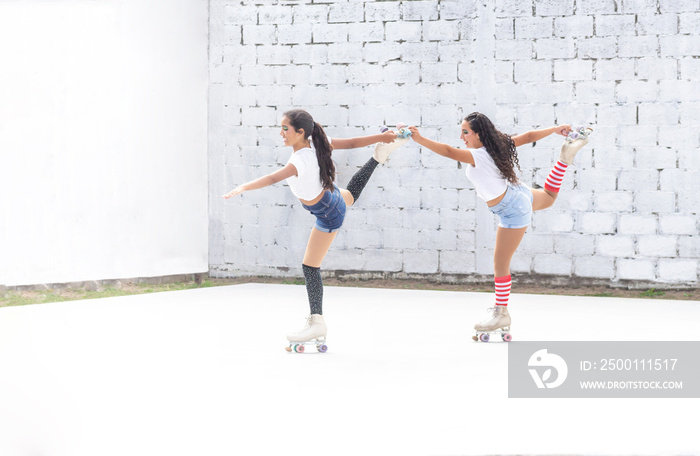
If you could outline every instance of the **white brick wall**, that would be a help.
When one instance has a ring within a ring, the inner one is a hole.
[[[210,51],[210,140],[210,258],[212,275],[297,275],[313,219],[300,206],[283,183],[224,203],[218,196],[242,182],[284,165],[290,152],[279,146],[278,123],[283,112],[296,106],[308,109],[333,137],[375,133],[381,124],[410,123],[420,125],[426,136],[459,146],[458,121],[474,109],[488,114],[504,132],[515,133],[558,123],[591,123],[597,131],[589,147],[582,151],[566,176],[559,202],[536,216],[511,266],[516,275],[533,273],[624,285],[631,281],[660,285],[699,286],[700,130],[700,50],[699,0],[487,0],[473,3],[453,0],[387,1],[342,0],[241,2],[230,0],[211,0]],[[356,206],[349,209],[345,224],[324,264],[324,269],[372,273],[488,280],[491,273],[495,220],[457,165],[409,143],[376,172]],[[552,136],[519,150],[523,183],[541,185],[557,157],[560,141]],[[372,153],[369,149],[335,152],[341,187]]]

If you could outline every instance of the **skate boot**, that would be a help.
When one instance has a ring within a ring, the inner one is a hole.
[[[396,139],[391,143],[379,143],[375,145],[375,151],[373,155],[374,159],[381,164],[384,164],[391,153],[400,147],[408,141],[411,134],[410,130],[408,130],[404,124],[400,123],[397,126],[398,130]],[[382,127],[380,131],[384,132],[389,129],[386,127]]]
[[[562,146],[559,160],[563,163],[570,165],[572,164],[575,156],[580,149],[588,143],[591,134],[593,130],[590,128],[579,127],[571,130]]]
[[[504,341],[508,342],[512,340],[511,334],[509,333],[511,321],[507,306],[501,306],[497,305],[492,308],[486,309],[489,314],[489,318],[473,326],[476,331],[476,335],[472,337],[474,341],[488,342],[490,338],[489,334],[499,334]]]
[[[325,340],[327,332],[327,328],[323,316],[319,314],[312,314],[307,317],[306,325],[301,329],[288,335],[289,346],[285,349],[290,352],[294,351],[298,353],[303,353],[306,344],[314,344],[319,352],[323,353],[327,351],[327,347],[325,344]]]

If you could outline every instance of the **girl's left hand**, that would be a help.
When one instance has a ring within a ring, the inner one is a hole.
[[[413,126],[409,126],[408,128],[411,132],[411,138],[415,141],[422,138],[422,137],[417,127]]]
[[[397,133],[393,131],[389,130],[388,130],[381,134],[382,138],[381,137],[380,142],[385,143],[393,143],[397,137]]]
[[[572,129],[571,125],[567,124],[563,124],[565,125],[561,125],[557,126],[555,132],[560,135],[564,136],[568,136]]]
[[[227,199],[242,193],[246,190],[242,184],[230,192],[222,196],[222,198]]]

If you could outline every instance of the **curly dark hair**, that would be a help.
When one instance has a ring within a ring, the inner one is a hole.
[[[515,167],[521,172],[515,144],[511,137],[497,130],[489,118],[483,114],[477,112],[473,112],[466,117],[465,121],[469,123],[471,130],[478,135],[481,142],[486,150],[489,154],[504,177],[513,184],[517,184],[518,180],[517,176],[515,172]]]
[[[331,157],[333,148],[322,127],[319,123],[315,121],[309,113],[300,109],[292,109],[282,115],[287,118],[292,126],[297,132],[303,128],[305,140],[311,136],[315,148],[320,171],[320,178],[322,185],[325,190],[333,191],[336,171],[333,161]]]

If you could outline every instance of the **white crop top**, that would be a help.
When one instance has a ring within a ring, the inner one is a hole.
[[[474,185],[478,196],[486,201],[490,201],[501,195],[506,191],[507,185],[507,180],[502,174],[489,154],[484,147],[477,149],[470,149],[476,165],[467,164],[466,169],[466,175]]]
[[[315,151],[311,148],[304,148],[293,152],[287,163],[293,164],[297,171],[297,176],[292,176],[286,179],[287,182],[292,192],[297,198],[308,201],[314,199],[320,195],[324,191],[320,178],[320,169]]]

